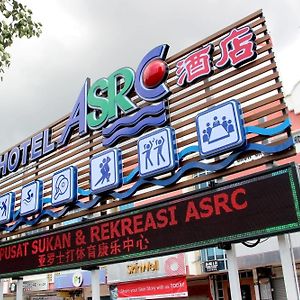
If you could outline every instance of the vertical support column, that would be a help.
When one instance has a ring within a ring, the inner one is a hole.
[[[0,279],[0,300],[3,300],[4,298],[4,283],[2,279]]]
[[[255,294],[255,298],[256,300],[260,300],[259,282],[259,281],[256,268],[255,267],[252,271],[253,275],[254,287]]]
[[[213,300],[217,300],[216,290],[216,286],[215,279],[214,275],[210,275],[209,278],[210,291],[213,298]]]
[[[241,293],[240,283],[236,255],[235,246],[233,243],[230,250],[226,250],[228,265],[228,269],[229,283],[230,287],[231,299],[238,300],[242,300]]]
[[[23,278],[18,278],[17,283],[16,296],[16,300],[23,300]]]
[[[279,248],[281,261],[285,287],[287,296],[287,299],[300,299],[300,295],[299,290],[297,274],[296,272],[294,259],[293,248],[292,250],[290,239],[288,234],[283,234],[285,235],[279,235],[278,238]]]
[[[92,300],[99,300],[100,298],[100,290],[99,273],[99,268],[91,270],[91,280],[92,296]]]

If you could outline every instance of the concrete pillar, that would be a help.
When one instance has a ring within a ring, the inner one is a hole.
[[[287,299],[300,299],[300,295],[299,290],[298,281],[295,264],[293,250],[291,244],[290,237],[287,233],[283,235],[279,235],[278,238],[279,248],[281,261],[285,287],[287,296]]]
[[[241,293],[240,283],[236,255],[235,246],[233,243],[230,250],[226,250],[227,259],[228,263],[228,271],[229,283],[230,287],[231,299],[238,300],[242,300]]]
[[[257,272],[257,270],[255,269],[252,270],[253,275],[254,287],[255,294],[255,298],[256,300],[260,300],[259,282]]]
[[[16,288],[17,286],[16,291],[16,300],[23,300],[23,278],[19,278],[17,281]]]
[[[99,300],[100,298],[100,291],[99,274],[99,268],[91,270],[91,282],[92,296],[92,300]]]
[[[3,300],[4,296],[4,283],[2,279],[0,279],[0,300]]]

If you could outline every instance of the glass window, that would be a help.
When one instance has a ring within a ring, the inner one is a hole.
[[[219,259],[224,259],[225,255],[225,251],[223,249],[215,248],[216,254],[216,258]]]
[[[225,250],[214,247],[216,248],[209,248],[201,250],[201,259],[202,263],[206,262],[207,261],[213,261],[217,260],[218,262],[218,270],[224,270],[228,269],[226,256],[225,254]]]
[[[218,261],[218,264],[219,270],[225,270],[225,261]]]
[[[207,251],[207,259],[210,260],[215,260],[215,253],[214,248],[208,248]]]
[[[206,249],[202,249],[204,250],[201,250],[201,260],[204,261],[202,262],[207,261],[207,256]]]

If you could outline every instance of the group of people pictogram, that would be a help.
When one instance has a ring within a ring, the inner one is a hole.
[[[232,123],[232,120],[230,119],[227,120],[227,117],[225,116],[222,117],[222,124],[216,115],[215,117],[214,115],[212,127],[209,121],[206,125],[206,129],[203,130],[203,133],[202,138],[203,142],[209,142],[211,134],[214,128],[221,126],[225,129],[226,133],[229,134],[234,131],[234,127]]]

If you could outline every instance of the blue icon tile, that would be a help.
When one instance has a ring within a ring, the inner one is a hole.
[[[118,149],[109,149],[104,151],[99,154],[92,157],[90,163],[90,183],[91,189],[93,193],[100,193],[117,188],[121,185],[122,181],[122,164],[121,151]]]
[[[175,132],[173,128],[169,127],[164,127],[166,128],[157,129],[149,133],[142,136],[138,141],[138,150],[139,172],[141,177],[148,177],[157,175],[162,174],[169,171],[173,169],[177,166],[178,161],[176,149]]]
[[[29,216],[37,213],[41,211],[42,207],[43,182],[41,180],[37,180],[30,183],[24,186],[23,187],[21,193],[20,215],[21,216]]]
[[[15,193],[10,192],[0,197],[0,224],[5,224],[11,222],[13,218],[14,207],[15,199]]]
[[[51,197],[52,206],[60,206],[77,200],[77,168],[72,166],[69,167],[58,171],[58,172],[54,173],[52,180],[52,199]]]
[[[241,110],[239,101],[231,100],[199,113],[196,118],[200,156],[203,158],[213,157],[219,154],[224,153],[236,148],[240,147],[246,143],[246,138]]]

